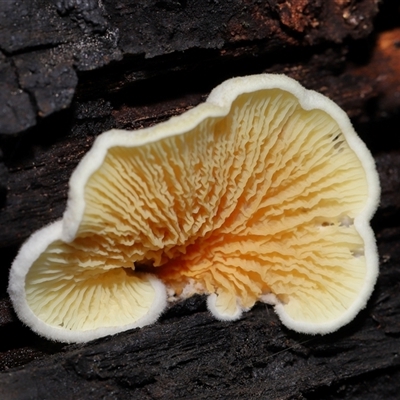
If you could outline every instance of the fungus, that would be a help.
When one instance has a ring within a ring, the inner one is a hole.
[[[290,329],[311,334],[332,332],[350,321],[366,304],[377,278],[378,264],[376,244],[369,222],[378,204],[379,182],[372,157],[353,129],[348,118],[340,108],[321,94],[307,90],[287,76],[262,74],[228,80],[213,90],[206,102],[164,123],[134,132],[114,130],[101,134],[71,176],[67,208],[62,219],[33,234],[23,246],[13,264],[10,275],[9,292],[18,316],[37,333],[55,340],[81,342],[154,322],[166,307],[168,295],[170,301],[200,293],[208,295],[208,308],[215,317],[222,320],[235,320],[260,300],[272,304],[282,321]]]

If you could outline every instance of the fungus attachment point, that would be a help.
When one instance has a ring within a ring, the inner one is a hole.
[[[13,264],[10,276],[9,293],[19,317],[37,332],[52,339],[66,341],[85,341],[154,322],[165,308],[167,292],[171,300],[185,298],[197,293],[208,294],[208,309],[220,320],[236,320],[258,300],[273,304],[283,323],[290,328],[307,333],[329,333],[349,322],[366,303],[377,277],[378,261],[375,241],[369,223],[379,200],[379,182],[372,157],[354,131],[348,118],[341,109],[324,96],[305,89],[287,76],[266,74],[232,79],[215,88],[206,102],[180,116],[153,127],[135,132],[113,130],[102,134],[71,176],[68,204],[63,219],[37,232],[25,243]]]

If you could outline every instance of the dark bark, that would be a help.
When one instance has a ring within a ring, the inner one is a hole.
[[[379,15],[374,0],[284,1],[119,1],[62,1],[26,0],[16,9],[13,1],[3,1],[0,11],[0,126],[0,234],[1,267],[0,272],[0,334],[3,339],[0,351],[0,398],[124,398],[287,398],[330,399],[349,398],[394,399],[400,391],[400,194],[400,137],[397,132],[400,121],[400,11],[396,0],[382,1]],[[285,73],[297,79],[305,86],[326,94],[344,108],[375,157],[382,184],[382,202],[372,224],[377,235],[381,262],[378,284],[367,308],[349,325],[334,334],[320,337],[300,335],[283,328],[270,306],[259,305],[234,324],[217,322],[207,313],[203,297],[196,297],[169,310],[158,324],[80,346],[69,346],[52,343],[35,335],[17,321],[6,294],[8,268],[19,246],[32,232],[62,215],[65,205],[70,174],[98,134],[113,127],[133,129],[149,126],[181,113],[203,101],[212,88],[229,77],[261,72]]]
[[[399,321],[399,301],[394,290],[385,297],[374,298],[372,307],[344,329],[328,338],[303,336],[284,330],[272,311],[264,306],[257,306],[241,320],[234,323],[223,323],[215,321],[204,309],[204,303],[199,299],[192,299],[195,311],[184,317],[171,312],[159,323],[153,326],[126,333],[85,346],[80,346],[5,374],[1,378],[0,393],[3,398],[23,398],[29,393],[35,398],[53,398],[56,387],[59,398],[81,398],[96,399],[103,396],[114,398],[172,399],[179,398],[233,398],[270,399],[311,397],[320,398],[317,393],[324,393],[326,388],[330,388],[332,397],[341,392],[353,390],[351,380],[365,381],[372,370],[375,378],[387,375],[399,368],[400,326],[388,330],[378,322],[380,315],[390,307],[394,318]]]
[[[166,55],[179,52],[192,51],[197,62],[205,57],[221,60],[226,52],[238,55],[260,48],[269,52],[289,46],[302,47],[327,42],[340,43],[345,37],[362,38],[372,30],[372,20],[378,8],[373,0],[361,0],[356,6],[347,1],[318,1],[300,0],[289,2],[268,1],[264,2],[232,0],[228,2],[211,2],[179,0],[153,1],[122,1],[104,0],[100,3],[96,0],[42,0],[22,1],[16,6],[12,0],[4,0],[0,13],[0,62],[2,105],[0,116],[0,133],[17,133],[35,125],[38,117],[45,117],[70,106],[78,81],[76,75],[84,71],[92,71],[119,60],[135,57],[136,61],[122,67],[125,76],[122,82],[110,77],[119,86],[138,80],[147,80],[150,75],[164,75],[167,69],[160,66],[167,60]],[[169,68],[187,69],[188,65],[179,61],[175,54],[171,59]],[[105,83],[111,79],[102,75],[102,92],[106,87]]]

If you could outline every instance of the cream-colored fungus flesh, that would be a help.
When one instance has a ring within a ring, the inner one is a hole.
[[[131,268],[124,268],[122,263],[108,258],[113,256],[104,256],[110,249],[102,250],[102,240],[94,237],[89,239],[77,239],[72,245],[59,241],[53,242],[33,265],[26,277],[26,295],[29,306],[38,317],[50,325],[62,327],[73,331],[126,325],[143,317],[147,314],[154,300],[155,292],[149,280],[138,274],[133,274]]]
[[[218,318],[225,320],[236,319],[258,301],[273,303],[282,321],[290,328],[309,333],[325,333],[335,330],[352,319],[365,304],[376,280],[377,262],[375,243],[369,222],[379,199],[379,186],[371,155],[356,135],[343,111],[323,96],[307,91],[287,77],[279,76],[275,85],[270,74],[227,81],[214,91],[209,102],[163,124],[135,133],[112,131],[102,135],[92,151],[95,167],[89,172],[83,172],[90,159],[90,152],[72,177],[69,205],[63,221],[63,232],[57,240],[49,239],[24,276],[27,305],[36,317],[47,325],[76,332],[98,330],[99,334],[87,335],[88,339],[103,335],[102,328],[115,329],[111,333],[153,322],[165,307],[165,285],[172,300],[202,293],[209,295],[208,308]],[[10,278],[10,296],[21,289]],[[61,335],[53,337],[37,328],[38,332],[59,340],[65,340]],[[66,340],[80,341],[78,334]]]

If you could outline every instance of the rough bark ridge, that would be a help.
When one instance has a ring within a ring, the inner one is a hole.
[[[240,0],[223,1],[145,0],[140,1],[84,0],[21,0],[17,9],[14,2],[5,0],[0,9],[0,204],[0,249],[3,262],[0,271],[0,334],[3,339],[0,351],[0,397],[9,399],[36,398],[125,398],[220,398],[395,399],[400,390],[400,198],[400,142],[396,127],[400,122],[400,9],[397,0],[272,1]],[[56,344],[37,337],[16,319],[6,293],[8,269],[20,245],[32,232],[62,215],[65,206],[69,176],[97,135],[113,127],[132,129],[149,126],[181,113],[203,101],[213,87],[229,77],[262,72],[285,73],[297,79],[305,86],[326,94],[344,108],[375,157],[382,184],[382,202],[373,223],[377,236],[381,260],[381,272],[375,292],[367,307],[351,324],[332,335],[317,337],[299,335],[283,328],[271,308],[260,304],[234,324],[214,321],[206,310],[204,299],[197,297],[171,308],[158,324],[80,346]]]

